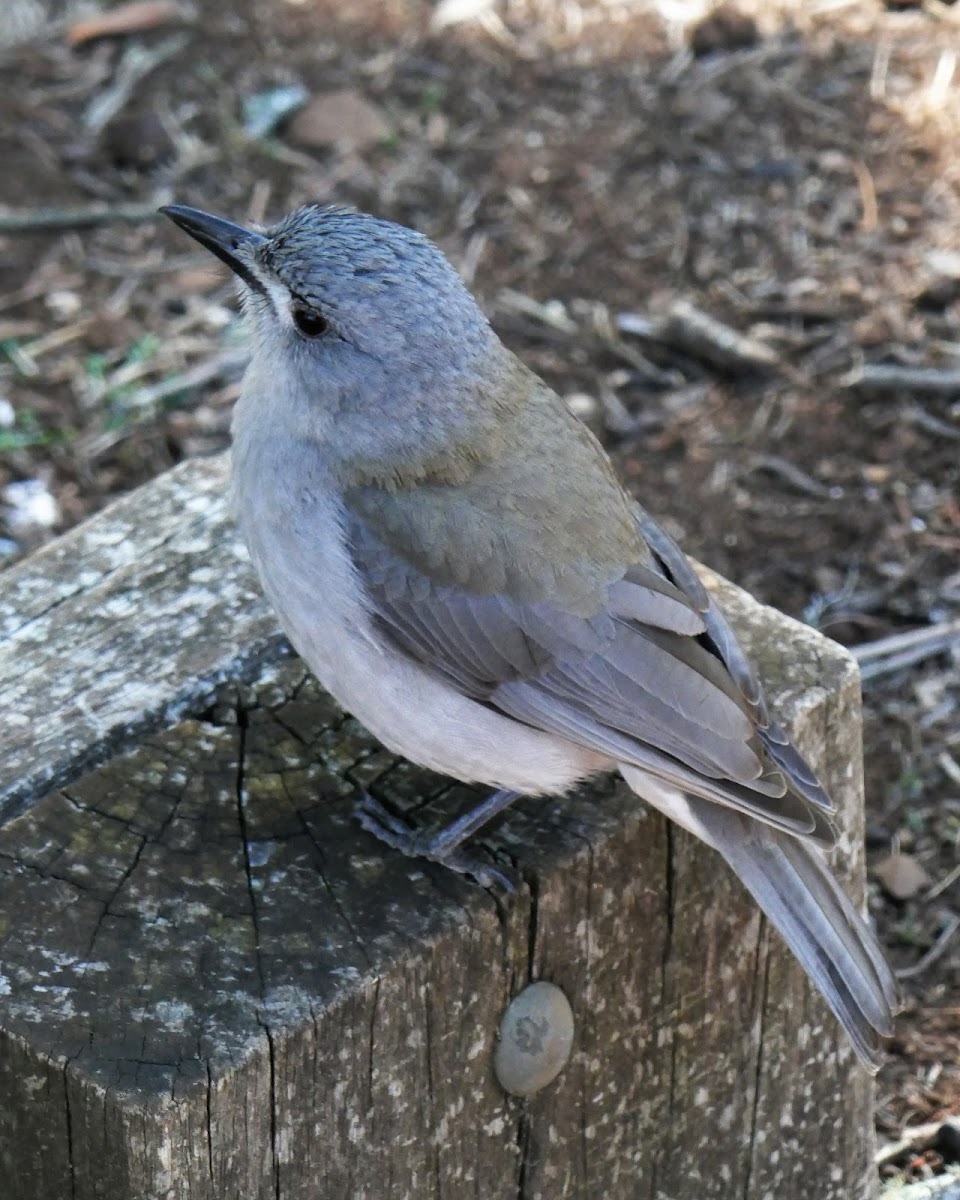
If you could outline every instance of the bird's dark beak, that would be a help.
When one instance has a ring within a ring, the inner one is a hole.
[[[183,230],[228,265],[241,279],[258,292],[264,293],[263,283],[252,273],[247,259],[240,256],[239,252],[242,248],[255,246],[267,240],[264,235],[199,209],[180,205],[162,206],[159,211],[170,218]]]

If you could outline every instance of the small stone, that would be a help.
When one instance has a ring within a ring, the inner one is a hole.
[[[759,40],[759,30],[753,17],[741,12],[731,5],[723,5],[706,16],[693,28],[690,38],[691,49],[697,57],[713,53],[723,53],[753,47]]]
[[[914,856],[907,854],[897,853],[890,855],[875,868],[873,873],[888,894],[898,900],[908,900],[930,884],[930,877]]]
[[[447,140],[449,132],[449,120],[442,112],[431,112],[427,118],[425,128],[426,139],[430,145],[435,147],[443,145]]]
[[[941,276],[930,281],[920,290],[914,298],[914,304],[917,309],[924,312],[941,312],[960,300],[960,278],[953,276]]]
[[[541,981],[529,985],[511,1001],[501,1021],[493,1064],[496,1077],[506,1092],[518,1096],[534,1095],[557,1077],[569,1059],[573,1043],[574,1027],[573,1015],[569,1002],[561,989],[552,983]]]
[[[933,1147],[943,1158],[945,1163],[951,1164],[960,1163],[960,1120],[952,1117],[939,1128],[933,1143]]]
[[[15,534],[37,529],[49,529],[57,525],[61,519],[59,505],[43,481],[38,479],[28,479],[9,483],[0,493],[0,497],[7,508],[5,519],[10,530]]]
[[[441,0],[433,12],[430,21],[431,30],[437,32],[445,28],[465,23],[487,15],[494,7],[493,0]]]
[[[346,148],[361,149],[382,141],[390,135],[391,129],[381,111],[356,91],[345,90],[315,96],[289,122],[287,133],[290,140],[306,148],[318,149],[338,146]]]
[[[250,138],[263,138],[273,133],[280,123],[307,103],[308,93],[301,84],[291,84],[277,87],[253,94],[245,99],[243,105],[243,123],[245,131]]]
[[[586,421],[596,416],[598,411],[598,405],[596,399],[587,393],[575,392],[568,394],[565,398],[566,406],[571,413],[582,420]]]
[[[931,248],[924,254],[924,259],[927,266],[935,275],[960,279],[960,253],[955,251],[936,248]]]
[[[142,330],[132,318],[101,312],[96,314],[88,327],[86,337],[88,346],[95,351],[108,351],[128,346],[134,342],[138,336],[142,334]]]
[[[76,316],[83,307],[83,300],[78,292],[66,289],[57,289],[46,294],[44,301],[47,308],[59,319],[67,320]]]
[[[100,143],[104,153],[111,163],[118,168],[145,171],[172,158],[175,153],[174,144],[163,122],[155,112],[149,110],[134,114],[122,113],[107,124],[100,137]]]

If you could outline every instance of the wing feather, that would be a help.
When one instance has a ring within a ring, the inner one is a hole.
[[[368,503],[361,513],[348,509],[347,527],[352,553],[376,620],[406,652],[465,693],[519,719],[646,771],[692,794],[748,814],[787,832],[830,841],[830,823],[821,815],[833,807],[810,768],[767,715],[761,689],[733,633],[679,548],[641,511],[638,516],[638,560],[603,587],[593,615],[571,612],[559,604],[496,592],[475,593],[451,581],[449,571],[442,584],[430,577],[427,552],[406,557],[378,536]],[[390,513],[387,523],[394,530],[404,522]]]

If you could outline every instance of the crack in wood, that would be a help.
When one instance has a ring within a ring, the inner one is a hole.
[[[75,1055],[66,1057],[62,1069],[62,1074],[65,1120],[65,1136],[71,1200],[75,1200],[77,1193],[77,1186],[73,1124],[74,1120],[70,1091],[69,1070],[70,1066],[80,1055],[83,1051],[78,1051]]]
[[[746,1158],[743,1192],[743,1200],[751,1200],[752,1194],[753,1168],[754,1157],[758,1152],[757,1140],[764,1075],[764,1031],[769,999],[770,967],[771,956],[769,950],[766,920],[761,917],[758,927],[755,966],[753,979],[758,1013],[757,1020],[756,1056],[753,1077],[753,1092],[747,1141],[748,1152]]]
[[[458,789],[388,756],[291,661],[204,700],[204,717],[147,738],[129,758],[114,760],[58,800],[55,793],[0,836],[0,874],[14,931],[0,927],[0,1149],[14,1155],[11,1200],[70,1195],[76,1200],[127,1200],[180,1190],[200,1200],[318,1197],[385,1194],[407,1200],[427,1194],[532,1197],[572,1193],[578,1183],[605,1197],[669,1194],[672,1200],[715,1200],[722,1195],[695,1173],[704,1139],[739,1173],[724,1194],[796,1200],[790,1173],[837,1161],[842,1180],[817,1177],[820,1200],[864,1200],[856,1173],[868,1158],[869,1095],[835,1052],[799,1051],[788,1030],[814,1007],[775,944],[776,970],[765,960],[762,990],[753,939],[742,941],[753,909],[716,864],[650,815],[638,817],[636,800],[604,784],[560,803],[521,804],[488,840],[493,854],[508,857],[523,885],[511,903],[429,868],[422,870],[364,838],[349,816],[351,782],[369,781],[402,810],[440,810]],[[505,1098],[493,1082],[489,1057],[506,1000],[533,978],[551,978],[567,991],[577,1018],[578,1064],[527,1104]],[[857,779],[846,771],[855,679],[840,651],[825,647],[807,677],[803,653],[778,625],[766,669],[790,675],[786,702],[810,744],[825,736],[826,768],[842,801],[854,806]],[[777,1125],[771,1097],[797,1077],[815,1090],[805,1141],[783,1145],[779,1165],[755,1156],[745,1180],[744,1140]],[[62,1048],[84,1056],[58,1073]],[[50,1096],[29,1090],[46,1070]],[[119,1021],[104,1013],[105,994],[123,1015]]]
[[[351,920],[348,912],[338,896],[324,870],[326,854],[301,810],[295,810],[301,828],[313,846],[317,855],[316,868],[317,874],[323,885],[338,916],[365,960],[368,967],[372,969],[373,964],[368,948]]]
[[[214,1074],[211,1069],[209,1057],[204,1059],[204,1066],[206,1070],[206,1165],[211,1183],[214,1182]],[[198,1043],[197,1048],[197,1057],[203,1057],[200,1053],[200,1047]]]
[[[374,1106],[373,1095],[373,1090],[375,1066],[376,1034],[380,995],[380,978],[375,978],[373,986],[373,996],[370,1010],[367,1067],[367,1096],[368,1108],[371,1112]]]
[[[259,913],[251,854],[246,809],[246,766],[248,731],[248,712],[242,704],[238,704],[236,712],[238,734],[236,787],[237,813],[253,931],[255,961],[259,984],[261,1011],[257,1013],[256,1019],[266,1038],[269,1064],[269,1101],[270,1109],[269,1132],[275,1200],[281,1200],[280,1162],[278,1140],[278,1116],[275,1048],[273,1034],[267,1018],[268,1005],[265,973],[263,963]]]
[[[530,1200],[527,1184],[530,1142],[530,1121],[525,1102],[521,1102],[523,1106],[519,1115],[515,1140],[519,1161],[516,1178],[516,1200]]]
[[[425,1041],[426,1092],[429,1115],[427,1129],[433,1131],[437,1126],[437,1103],[434,1082],[433,1058],[435,1046],[435,1028],[429,989],[422,988],[423,1000]],[[440,1152],[436,1137],[428,1135],[430,1143],[430,1155],[436,1196],[439,1200],[443,1191],[440,1166]]]
[[[113,891],[104,903],[102,912],[92,932],[86,950],[87,957],[92,956],[96,941],[105,919],[112,914],[111,907],[138,866],[144,850],[149,842],[145,835],[140,837],[139,843],[132,859],[118,881]]]

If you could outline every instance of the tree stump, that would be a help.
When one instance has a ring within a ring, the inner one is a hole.
[[[446,1197],[857,1200],[873,1196],[871,1085],[824,1005],[722,861],[611,781],[566,799],[522,801],[484,844],[524,882],[507,903],[438,867],[405,859],[364,834],[350,813],[359,786],[426,822],[454,809],[467,791],[393,758],[331,701],[285,648],[223,509],[224,462],[192,462],[134,494],[0,578],[0,689],[6,721],[0,791],[0,869],[0,1193],[9,1200],[321,1200]],[[855,893],[862,891],[860,718],[857,667],[841,648],[711,577],[768,686],[775,711],[819,769],[841,808],[845,831],[838,857]],[[498,1028],[507,1003],[533,979],[561,986],[574,1012],[574,1054],[556,1081],[526,1100],[505,1095],[491,1069]]]

